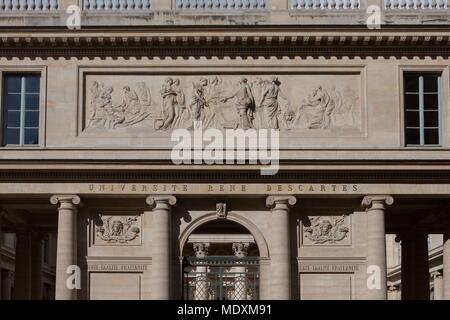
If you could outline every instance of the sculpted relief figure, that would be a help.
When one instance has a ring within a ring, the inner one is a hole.
[[[177,94],[173,88],[174,82],[172,78],[166,78],[164,83],[160,92],[161,94],[163,106],[163,113],[164,117],[163,122],[159,128],[165,130],[169,129],[173,124],[175,117],[175,106],[177,103],[177,99],[176,101]]]
[[[155,76],[158,81],[143,81],[141,75],[134,85],[126,85],[120,86],[106,85],[100,81],[94,81],[90,84],[88,101],[90,108],[86,122],[87,128],[114,129],[139,125],[151,130],[162,131],[179,128],[187,128],[192,129],[195,122],[201,122],[204,128],[239,128],[245,130],[253,128],[283,130],[324,130],[346,128],[359,128],[361,112],[360,99],[357,89],[346,80],[333,81],[323,76],[316,81],[312,75],[309,82],[299,81],[306,79],[304,75],[282,76],[285,81],[280,81],[278,76],[250,76],[217,75],[213,76],[187,76],[171,77]],[[160,94],[153,95],[153,90]]]
[[[301,105],[297,117],[297,121],[304,125],[307,129],[326,129],[330,127],[330,118],[331,114],[335,107],[334,100],[331,100],[330,96],[327,91],[323,89],[321,85],[320,85],[313,90],[313,91],[307,98],[305,102]]]
[[[206,95],[207,91],[207,87],[209,83],[208,79],[202,78],[197,82],[193,82],[193,91],[190,105],[192,116],[192,121],[198,122],[201,121],[204,128],[213,127],[215,114],[211,109],[208,101]],[[192,129],[194,125],[192,122]]]
[[[94,82],[91,91],[92,97],[91,104],[93,111],[90,118],[88,125],[89,127],[93,127],[114,128],[116,124],[120,123],[124,118],[118,114],[112,104],[112,94],[114,90],[110,85],[105,88],[102,83]]]
[[[222,99],[222,102],[226,103],[230,99],[235,98],[235,104],[237,111],[239,117],[237,122],[235,128],[240,128],[246,130],[254,127],[253,126],[252,122],[254,118],[255,103],[251,88],[248,84],[248,79],[243,76],[239,82],[239,88],[232,96]]]
[[[90,89],[91,97],[91,102],[92,113],[88,123],[87,127],[113,129],[119,127],[125,127],[133,125],[140,122],[149,116],[150,112],[148,108],[150,105],[148,100],[147,100],[142,104],[138,94],[128,86],[124,86],[122,89],[122,99],[119,105],[114,106],[112,100],[112,95],[115,89],[111,86],[105,86],[101,83],[95,81]],[[147,90],[145,84],[141,84],[139,92]],[[146,99],[151,99],[147,92]]]
[[[146,82],[138,82],[137,84],[138,98],[142,107],[147,108],[148,108],[151,106],[152,102],[152,98],[150,90],[145,83]]]
[[[184,123],[185,123],[190,120],[191,117],[190,112],[186,107],[186,103],[185,96],[184,92],[180,84],[180,79],[176,79],[174,80],[173,89],[176,94],[175,115],[172,128],[184,127]]]
[[[266,86],[262,94],[260,105],[260,108],[263,112],[263,120],[265,123],[265,128],[272,129],[279,129],[279,117],[281,112],[278,101],[279,96],[286,100],[288,99],[281,93],[280,83],[277,77],[272,77],[269,85]]]

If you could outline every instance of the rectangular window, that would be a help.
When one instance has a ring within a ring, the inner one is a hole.
[[[441,144],[440,131],[441,82],[441,73],[404,73],[404,100],[405,122],[405,140],[406,146],[437,146]]]
[[[6,74],[3,79],[3,145],[8,146],[16,146],[39,145],[40,96],[40,75],[26,74],[28,75],[12,74]]]

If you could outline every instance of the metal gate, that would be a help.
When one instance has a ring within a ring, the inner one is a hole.
[[[209,256],[204,258],[190,257],[185,258],[183,264],[183,298],[186,300],[259,300],[259,257],[246,257],[240,258],[233,256]]]

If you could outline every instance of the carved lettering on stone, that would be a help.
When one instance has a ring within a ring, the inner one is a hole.
[[[121,75],[92,75],[87,77],[85,108],[85,130],[119,130],[123,128],[140,127],[157,132],[178,128],[192,129],[194,122],[201,121],[204,128],[239,128],[244,129],[255,128],[278,129],[284,131],[295,130],[318,131],[322,130],[349,129],[360,130],[362,109],[360,94],[361,86],[358,74],[293,74],[280,76],[272,75],[248,76],[226,75],[207,76],[185,75],[176,76],[142,75],[131,76]]]
[[[104,244],[113,244],[117,245],[126,244],[140,244],[141,222],[141,216],[128,216],[106,215],[100,215],[95,224],[95,244],[99,245]]]
[[[345,215],[340,216],[310,216],[308,225],[303,224],[303,245],[308,245],[340,244],[343,245],[350,244],[350,238],[349,238],[351,229],[349,216]]]

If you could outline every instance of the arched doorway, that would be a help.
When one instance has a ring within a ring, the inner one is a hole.
[[[259,287],[260,271],[259,264],[260,252],[254,237],[250,231],[237,222],[226,220],[213,220],[202,224],[189,234],[182,249],[183,261],[183,299],[188,300],[259,300]]]

